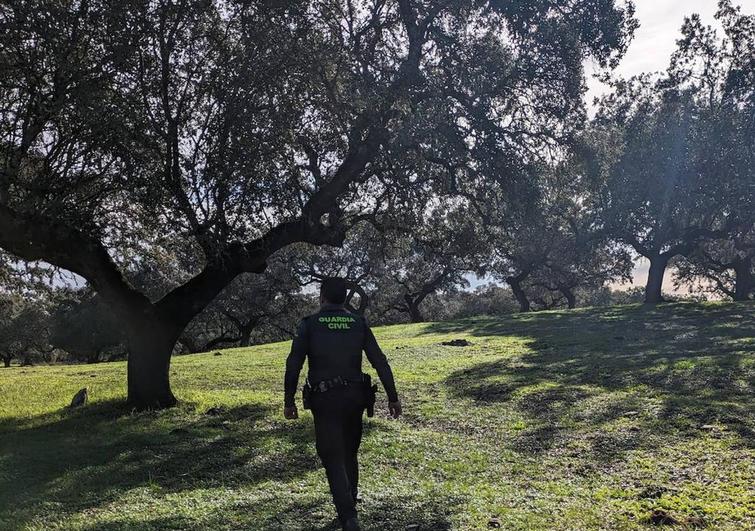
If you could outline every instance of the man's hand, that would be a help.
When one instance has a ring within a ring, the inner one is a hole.
[[[292,406],[285,406],[284,409],[284,416],[285,418],[290,420],[297,419],[298,417],[298,411],[296,406]]]
[[[398,401],[388,403],[389,412],[392,417],[396,420],[402,413],[402,408],[400,400],[396,400]]]

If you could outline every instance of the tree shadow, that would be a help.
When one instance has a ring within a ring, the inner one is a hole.
[[[57,413],[30,420],[7,420],[0,423],[0,507],[6,519],[21,528],[33,518],[40,504],[56,503],[56,512],[72,513],[102,506],[116,500],[128,490],[141,486],[153,488],[162,494],[200,488],[250,486],[269,480],[287,481],[320,467],[311,440],[311,422],[288,422],[271,418],[271,408],[260,404],[217,410],[211,415],[175,410],[129,414],[118,402],[102,402],[63,414]]]
[[[84,528],[87,531],[130,531],[163,530],[179,530],[184,531],[198,529],[207,529],[202,527],[198,527],[195,521],[190,518],[183,516],[169,516],[165,517],[144,518],[137,521],[132,519],[124,518],[108,522],[100,522]]]
[[[465,502],[463,498],[443,492],[434,492],[424,493],[418,492],[408,495],[387,497],[374,500],[370,499],[358,506],[360,524],[365,531],[403,530],[410,525],[416,525],[420,531],[443,531],[452,529],[451,518]],[[329,497],[321,503],[313,503],[303,506],[299,503],[293,503],[283,507],[274,515],[264,521],[254,523],[254,529],[269,531],[285,531],[293,529],[312,531],[336,531],[342,529],[335,518],[323,525],[308,525],[306,516],[325,505],[330,512],[333,508]]]
[[[435,323],[427,327],[427,332],[460,333],[483,336],[508,336],[523,339],[529,352],[487,361],[454,372],[444,381],[451,395],[489,404],[508,402],[523,415],[527,424],[509,443],[516,451],[535,454],[558,449],[580,438],[579,453],[587,452],[595,461],[616,461],[631,449],[663,445],[667,436],[695,437],[737,435],[739,445],[755,449],[755,365],[750,357],[755,329],[755,308],[751,305],[710,305],[670,304],[650,307],[639,306],[524,315],[505,319],[471,319],[454,323]]]
[[[365,530],[371,530],[375,531],[393,529],[402,530],[411,525],[415,525],[421,531],[444,531],[452,529],[452,517],[465,502],[465,498],[443,492],[430,492],[424,497],[416,495],[408,496],[395,496],[380,500],[366,507],[361,517]]]
[[[302,503],[283,508],[263,522],[250,521],[250,508],[245,504],[239,504],[229,510],[224,510],[217,514],[205,514],[201,517],[195,518],[180,515],[151,518],[147,517],[136,520],[126,517],[107,522],[99,522],[83,528],[87,531],[116,531],[151,530],[179,530],[186,531],[190,530],[203,531],[211,529],[248,529],[258,531],[288,531],[294,529],[305,531],[337,531],[341,528],[336,519],[332,519],[332,523],[324,527],[310,525],[307,521],[307,516],[322,505],[321,503]],[[229,522],[235,522],[233,527],[229,526]],[[248,523],[240,526],[239,521]]]
[[[362,528],[366,531],[403,530],[409,525],[415,525],[419,531],[446,531],[452,529],[451,517],[462,505],[462,499],[439,493],[431,493],[424,497],[419,494],[390,497],[368,502],[359,506],[359,517]],[[135,519],[126,517],[107,522],[98,522],[84,528],[88,531],[131,531],[137,529],[151,530],[156,529],[204,530],[209,529],[229,529],[229,522],[242,522],[249,519],[249,506],[240,503],[229,510],[217,514],[208,514],[198,520],[184,516],[160,516]],[[312,515],[335,512],[328,495],[311,502],[292,501],[277,504],[277,509],[264,519],[251,521],[243,528],[258,531],[339,531],[341,527],[335,516],[320,518],[320,524],[313,523]]]

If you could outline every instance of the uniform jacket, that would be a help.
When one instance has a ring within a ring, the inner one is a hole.
[[[338,376],[351,379],[360,379],[362,372],[362,352],[365,353],[370,363],[375,369],[390,401],[397,401],[398,397],[392,372],[386,357],[380,348],[364,317],[350,312],[341,305],[323,304],[317,313],[307,316],[300,321],[286,364],[285,385],[285,406],[294,406],[299,377],[304,361],[308,359],[308,381],[313,384],[321,380],[333,378]]]

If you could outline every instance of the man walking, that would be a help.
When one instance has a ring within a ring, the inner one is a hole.
[[[362,434],[362,414],[370,400],[369,376],[362,373],[362,351],[366,353],[368,360],[377,372],[389,399],[389,412],[393,418],[398,418],[402,412],[391,369],[372,332],[363,317],[345,310],[346,286],[343,278],[331,277],[321,283],[320,311],[301,320],[286,363],[284,407],[284,416],[288,419],[298,419],[295,397],[299,376],[304,360],[308,358],[309,366],[305,392],[314,417],[316,449],[325,469],[332,497],[343,529],[349,531],[359,530],[356,507],[358,499],[358,451]]]

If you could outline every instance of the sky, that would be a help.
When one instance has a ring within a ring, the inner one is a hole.
[[[635,0],[636,16],[640,24],[625,56],[615,72],[624,77],[629,77],[640,73],[664,70],[668,65],[670,57],[676,46],[676,41],[680,36],[680,29],[685,17],[695,13],[699,14],[705,24],[718,25],[714,18],[717,8],[718,0]],[[587,98],[588,103],[592,101],[593,97],[605,91],[605,86],[595,79],[588,79],[589,90]],[[735,5],[740,5],[744,13],[755,14],[755,0],[734,0]],[[586,70],[591,71],[590,64]]]

